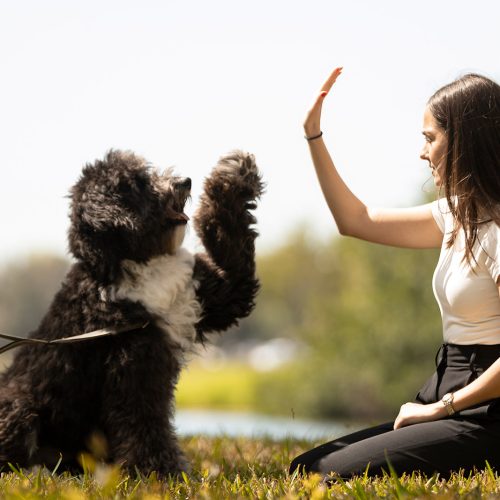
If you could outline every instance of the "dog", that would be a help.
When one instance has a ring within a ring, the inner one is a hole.
[[[198,209],[193,217],[193,225],[205,251],[193,254],[181,247],[188,219],[183,210],[190,195],[191,179],[174,175],[171,169],[162,173],[133,152],[110,150],[104,158],[84,167],[80,178],[71,190],[69,249],[75,260],[40,325],[28,337],[49,340],[60,339],[103,328],[130,329],[119,334],[72,344],[22,346],[17,351],[12,364],[2,376],[0,387],[0,467],[12,463],[24,468],[38,464],[53,466],[61,457],[70,471],[96,435],[106,445],[105,461],[120,464],[124,471],[148,474],[154,471],[163,477],[189,470],[189,466],[179,446],[174,427],[174,392],[181,368],[194,345],[206,342],[212,333],[225,331],[252,312],[259,287],[255,272],[256,219],[252,213],[263,191],[263,183],[253,155],[237,151],[222,157],[205,181]]]

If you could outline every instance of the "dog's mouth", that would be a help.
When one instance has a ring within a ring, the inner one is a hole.
[[[175,223],[180,224],[178,225],[183,225],[187,224],[190,219],[189,218],[183,211],[179,211],[181,212],[173,212],[173,214],[168,217]]]
[[[170,224],[179,225],[186,225],[190,219],[185,212],[185,205],[190,198],[191,188],[191,179],[187,177],[170,177],[165,180],[165,199],[166,203],[165,214]]]
[[[183,225],[187,224],[189,220],[190,220],[188,216],[185,212],[185,207],[186,203],[190,197],[190,189],[183,189],[181,195],[181,199],[174,203],[172,209],[169,210],[169,217],[174,223],[179,225]]]
[[[170,222],[176,225],[184,225],[188,223],[189,219],[188,215],[184,212],[186,203],[189,198],[189,191],[181,193],[177,193],[176,199],[172,200],[170,204],[166,208],[166,216]]]

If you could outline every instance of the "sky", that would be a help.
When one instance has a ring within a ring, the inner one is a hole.
[[[47,252],[65,255],[69,200],[66,196],[84,164],[102,157],[109,148],[131,149],[162,169],[173,165],[177,173],[193,178],[192,202],[187,209],[188,216],[195,210],[203,180],[222,154],[237,148],[253,153],[268,187],[256,213],[260,235],[256,251],[264,253],[279,247],[298,226],[320,241],[338,233],[317,183],[302,128],[303,119],[321,84],[336,65],[345,69],[324,104],[322,130],[336,165],[352,191],[370,206],[408,206],[420,202],[426,192],[433,192],[429,166],[419,158],[423,110],[430,95],[441,86],[468,72],[478,72],[499,81],[500,3],[496,0],[421,0],[417,2],[390,0],[251,0],[85,0],[1,0],[0,5],[0,118],[1,170],[0,195],[0,266],[34,253]],[[196,238],[192,230],[186,244],[196,250]]]

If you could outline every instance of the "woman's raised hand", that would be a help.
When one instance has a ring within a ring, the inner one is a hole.
[[[321,119],[321,113],[323,101],[338,77],[341,74],[343,67],[336,67],[333,71],[323,85],[318,96],[307,114],[304,123],[304,129],[306,137],[313,137],[321,133],[321,129],[320,123]]]

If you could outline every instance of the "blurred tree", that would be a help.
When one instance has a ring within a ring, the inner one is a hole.
[[[438,256],[438,250],[404,250],[372,244],[349,238],[335,238],[324,245],[315,244],[300,233],[293,236],[286,245],[271,254],[260,258],[258,266],[262,287],[255,313],[247,320],[246,329],[255,332],[261,338],[284,336],[299,340],[309,346],[294,363],[275,373],[259,389],[257,402],[262,408],[285,414],[293,408],[295,413],[319,416],[369,418],[393,415],[401,403],[411,399],[433,369],[434,354],[441,341],[441,321],[438,308],[432,293],[431,278]]]
[[[37,327],[40,320],[45,313],[55,293],[58,289],[64,277],[69,266],[68,260],[58,256],[50,255],[34,255],[24,260],[6,265],[0,272],[0,332],[24,336]]]

